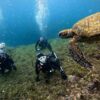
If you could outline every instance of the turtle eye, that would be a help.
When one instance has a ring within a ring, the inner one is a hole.
[[[60,32],[59,35],[61,37],[65,35],[65,33],[64,32]]]
[[[59,35],[61,37],[65,37],[66,36],[66,32],[60,32]]]
[[[60,38],[62,35],[62,33],[60,31],[59,34]]]

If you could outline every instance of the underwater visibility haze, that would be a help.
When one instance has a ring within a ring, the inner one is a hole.
[[[58,32],[63,29],[73,27],[71,26],[79,20],[87,16],[97,12],[100,12],[100,0],[0,0],[0,42],[4,42],[8,45],[12,46],[25,45],[30,44],[34,42],[41,36],[45,36],[47,39],[56,38],[58,37]]]
[[[0,0],[0,100],[100,100],[100,0]],[[44,37],[40,37],[43,36],[47,38],[47,41]]]

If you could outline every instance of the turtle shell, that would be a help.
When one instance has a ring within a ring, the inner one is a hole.
[[[72,29],[74,33],[80,36],[84,36],[89,37],[97,35],[100,35],[100,12],[93,14],[79,21],[75,24],[74,24]]]

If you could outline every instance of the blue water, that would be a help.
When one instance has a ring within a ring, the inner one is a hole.
[[[25,45],[30,44],[34,42],[42,35],[48,38],[54,38],[58,37],[58,32],[63,29],[72,27],[73,24],[82,18],[96,12],[100,12],[100,0],[0,0],[0,42],[4,42],[8,45],[12,46]]]

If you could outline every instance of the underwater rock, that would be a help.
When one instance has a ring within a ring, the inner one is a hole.
[[[60,98],[59,96],[57,100],[66,100],[66,98],[62,96],[60,96]]]
[[[69,75],[68,77],[68,81],[73,83],[78,81],[79,79],[80,78],[75,75]]]
[[[100,60],[100,54],[98,54],[94,56],[97,60]]]
[[[94,80],[94,81],[88,84],[88,89],[89,91],[100,90],[100,81],[98,80]]]
[[[66,97],[64,93],[59,93],[58,95],[58,99],[56,100],[66,100]]]
[[[100,52],[99,54],[95,54],[93,53],[89,55],[89,56],[94,58],[98,60],[100,60]]]

